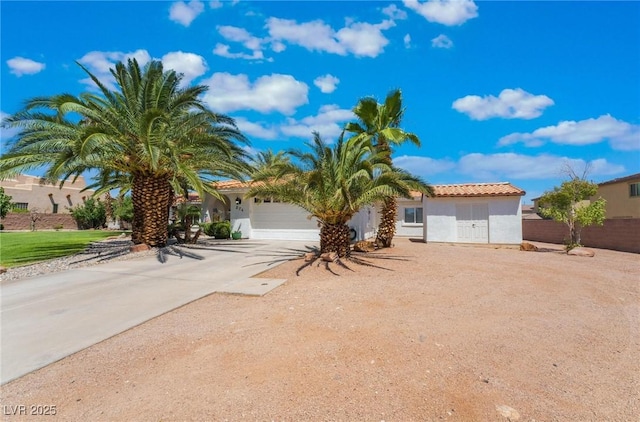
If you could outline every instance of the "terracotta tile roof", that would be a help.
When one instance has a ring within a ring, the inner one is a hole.
[[[226,180],[228,181],[221,181],[213,183],[213,187],[214,187],[218,190],[232,190],[247,189],[252,186],[254,182],[250,181]]]
[[[525,195],[525,191],[507,182],[502,182],[500,183],[476,183],[462,184],[440,185],[433,185],[435,193],[434,197],[474,197],[497,196],[521,196]]]
[[[476,183],[462,184],[440,185],[433,185],[435,193],[435,197],[468,197],[491,196],[521,196],[525,195],[525,191],[507,182],[499,183]],[[214,185],[218,190],[229,190],[248,189],[252,183],[251,181],[245,181],[247,182],[232,180],[216,182]],[[416,191],[412,191],[412,197],[417,198],[421,197],[422,193]]]

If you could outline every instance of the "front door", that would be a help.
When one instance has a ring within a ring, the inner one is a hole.
[[[484,203],[474,203],[472,204],[456,204],[456,215],[457,237],[457,242],[468,243],[488,243],[488,204]]]

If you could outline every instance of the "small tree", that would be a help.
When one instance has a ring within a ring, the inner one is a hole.
[[[121,226],[123,226],[123,222],[129,225],[133,222],[134,215],[133,204],[131,196],[119,196],[117,201],[112,202],[113,211],[113,215]]]
[[[93,198],[88,198],[83,205],[79,205],[70,209],[71,214],[80,229],[98,229],[103,227],[106,222],[106,214],[104,204]]]
[[[570,237],[568,247],[570,249],[581,245],[581,228],[593,225],[603,225],[605,217],[605,208],[606,202],[602,197],[593,202],[588,199],[597,194],[598,185],[574,175],[571,179],[562,183],[560,187],[556,187],[551,191],[547,192],[539,199],[540,213],[545,217],[551,218],[556,221],[565,223],[569,229]]]
[[[12,206],[11,202],[12,198],[12,197],[5,194],[4,190],[1,186],[0,189],[0,218],[3,219],[6,217],[7,213],[11,210]]]

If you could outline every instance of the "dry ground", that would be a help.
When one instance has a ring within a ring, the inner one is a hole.
[[[54,405],[58,415],[37,420],[91,421],[120,420],[166,421],[170,420],[403,421],[457,420],[462,421],[637,421],[640,410],[640,256],[597,249],[595,258],[573,257],[557,252],[521,252],[517,250],[426,244],[397,238],[395,248],[369,254],[366,260],[380,268],[349,263],[350,270],[331,264],[332,272],[314,265],[294,275],[302,260],[291,261],[271,270],[264,276],[289,278],[289,282],[262,298],[214,294],[157,318],[1,387],[3,413],[18,405]]]

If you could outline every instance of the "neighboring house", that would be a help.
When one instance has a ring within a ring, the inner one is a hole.
[[[606,200],[606,204],[605,208],[606,212],[605,219],[617,219],[640,218],[640,173],[631,175],[606,181],[598,184],[598,193],[588,200],[582,201],[586,206],[591,200],[596,200],[601,197]],[[539,211],[539,198],[533,198],[535,213]]]
[[[5,193],[12,197],[11,201],[16,209],[35,211],[46,214],[69,214],[69,208],[83,203],[94,194],[94,190],[88,190],[82,191],[86,186],[85,180],[82,176],[78,177],[74,183],[66,182],[61,189],[58,184],[52,184],[45,181],[40,177],[21,174],[11,178],[0,180],[0,187],[4,188]]]
[[[468,243],[517,244],[522,243],[522,226],[521,197],[525,195],[525,191],[507,182],[501,183],[487,183],[440,185],[434,185],[434,197],[423,197],[424,219],[427,225],[423,227],[423,237],[426,242]]]
[[[522,219],[525,220],[539,220],[543,218],[537,214],[536,210],[534,205],[527,205],[523,204],[522,207],[521,214],[522,212]]]
[[[600,196],[606,200],[606,219],[636,218],[640,218],[640,173],[631,175],[603,182],[598,184],[598,193],[590,200],[597,200]]]

